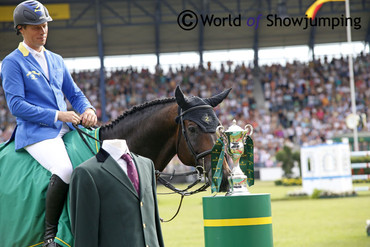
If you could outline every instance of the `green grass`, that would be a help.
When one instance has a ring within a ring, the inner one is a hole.
[[[274,247],[300,247],[318,247],[322,246],[329,247],[361,247],[370,246],[370,237],[366,236],[365,225],[366,219],[370,219],[370,191],[359,192],[357,197],[329,199],[289,198],[286,196],[286,192],[301,188],[298,186],[287,187],[281,186],[276,186],[271,182],[263,182],[257,181],[256,184],[248,189],[253,193],[271,193],[271,204],[272,212]],[[185,197],[179,214],[173,221],[166,223],[162,223],[162,231],[166,247],[199,247],[204,246],[203,218],[202,197],[211,195],[210,190],[190,197]],[[165,220],[171,218],[176,212],[180,199],[180,195],[158,195],[160,216]],[[162,186],[158,186],[158,193],[163,192],[168,192],[168,190]],[[357,184],[354,186],[370,186],[370,184]]]

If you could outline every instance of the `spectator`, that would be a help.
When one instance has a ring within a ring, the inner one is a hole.
[[[163,72],[158,66],[153,74],[146,70],[139,71],[130,68],[107,72],[106,108],[108,117],[112,120],[126,109],[149,100],[162,97],[171,97],[176,85],[180,84],[186,93],[199,96],[206,97],[229,87],[234,88],[226,99],[215,110],[223,126],[229,126],[234,117],[241,126],[251,122],[256,128],[252,138],[255,140],[256,152],[267,152],[272,157],[286,142],[293,143],[298,147],[304,144],[312,145],[321,143],[335,136],[350,132],[345,123],[346,116],[351,113],[350,88],[348,77],[348,66],[346,58],[342,57],[338,59],[334,58],[330,61],[326,58],[308,63],[303,63],[296,61],[285,65],[277,64],[261,66],[260,76],[265,100],[266,109],[260,109],[256,107],[256,101],[253,94],[254,78],[251,67],[244,65],[235,65],[234,69],[226,64],[221,66],[220,71],[213,70],[211,63],[207,64],[206,68],[185,66],[178,68],[171,67],[167,72]],[[360,114],[364,113],[366,119],[361,131],[370,131],[369,109],[370,101],[370,54],[361,54],[354,59],[357,108]],[[73,77],[92,102],[100,119],[101,115],[99,100],[99,71],[73,72]],[[14,126],[14,122],[5,108],[4,104],[0,104],[0,128],[3,132],[0,141],[5,141],[4,133],[6,128]],[[0,91],[0,102],[4,99]],[[264,157],[259,153],[258,157]]]

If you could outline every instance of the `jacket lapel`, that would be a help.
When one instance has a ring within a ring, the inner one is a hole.
[[[44,50],[44,54],[47,62],[49,77],[49,78],[51,82],[53,77],[54,79],[54,74],[56,70],[52,68],[53,64],[50,61],[51,58],[49,54],[45,48]],[[45,77],[46,79],[46,76]]]

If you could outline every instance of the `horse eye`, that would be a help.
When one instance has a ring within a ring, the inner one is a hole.
[[[189,126],[188,128],[189,132],[194,133],[196,132],[196,130],[195,126]]]

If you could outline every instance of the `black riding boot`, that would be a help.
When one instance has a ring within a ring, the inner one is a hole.
[[[44,243],[43,247],[54,247],[61,246],[54,242],[54,241],[58,228],[58,222],[66,199],[69,186],[57,175],[53,174],[50,179],[50,180],[46,196],[45,226]]]

